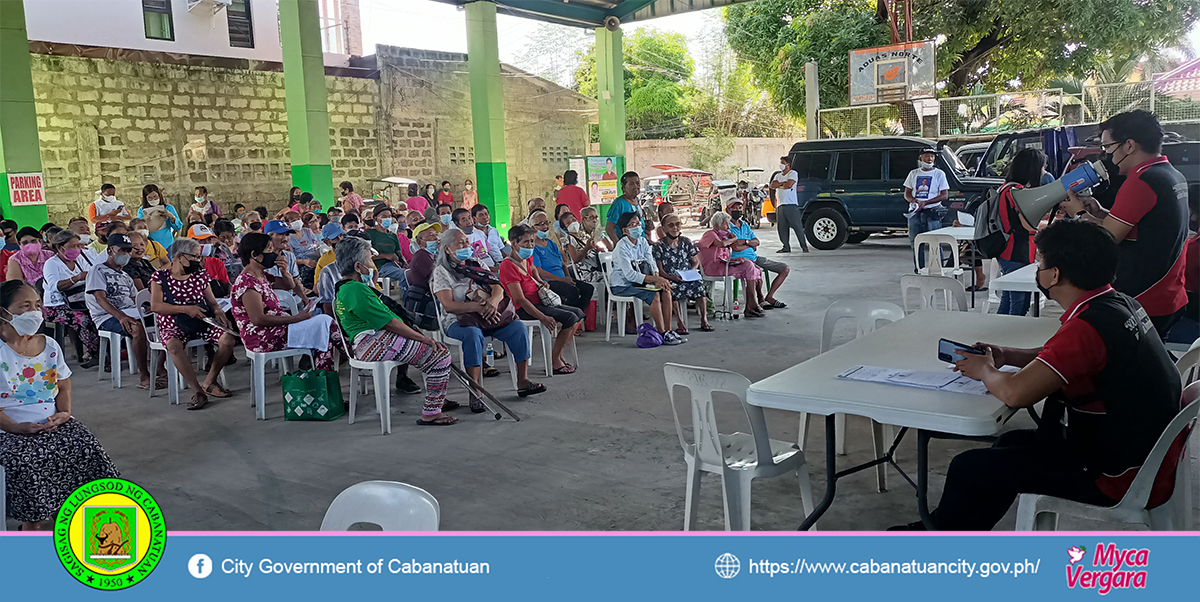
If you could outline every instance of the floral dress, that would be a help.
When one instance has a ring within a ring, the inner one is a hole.
[[[698,254],[698,249],[686,236],[680,236],[676,247],[672,247],[666,239],[652,246],[652,252],[655,260],[661,262],[665,272],[675,275],[682,270],[693,269],[692,258]],[[672,295],[679,299],[697,299],[705,297],[705,293],[702,281],[693,281],[689,282],[672,282]]]
[[[169,287],[175,305],[196,305],[201,306],[205,304],[205,292],[208,288],[210,277],[206,270],[200,270],[181,281],[171,276],[169,268],[155,271],[151,279],[162,287],[164,302],[168,297],[167,291]],[[186,343],[192,339],[177,326],[174,315],[157,314],[156,318],[160,340],[164,343],[169,340],[177,339]],[[224,331],[211,325],[199,336],[208,343],[216,345]]]
[[[268,281],[259,279],[246,272],[242,272],[233,284],[231,295],[232,311],[242,341],[248,351],[265,353],[287,349],[288,327],[284,325],[263,327],[253,324],[241,299],[250,290],[258,292],[262,297],[264,314],[271,316],[289,316],[288,312],[283,308],[277,296]],[[336,323],[331,326],[332,331],[331,336],[330,351],[314,353],[314,368],[321,370],[334,370],[332,351],[340,341]]]

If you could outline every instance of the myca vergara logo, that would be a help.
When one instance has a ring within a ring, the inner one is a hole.
[[[101,590],[117,590],[130,587],[145,579],[159,563],[165,548],[166,530],[160,508],[152,497],[139,485],[120,479],[100,479],[80,487],[69,496],[60,509],[56,519],[53,539],[57,554],[65,569],[83,584]]]
[[[1147,587],[1149,557],[1150,551],[1146,549],[1136,548],[1121,550],[1112,543],[1098,543],[1093,549],[1093,559],[1090,568],[1086,566],[1086,548],[1075,546],[1068,549],[1069,563],[1066,568],[1068,588],[1096,589],[1099,594],[1104,595],[1115,589],[1142,589]]]

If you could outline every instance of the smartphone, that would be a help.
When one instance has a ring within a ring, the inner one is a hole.
[[[983,355],[987,352],[977,348],[943,338],[939,340],[938,349],[938,359],[945,362],[952,363],[965,359],[964,353],[976,355]]]
[[[312,312],[318,306],[319,302],[319,298],[313,298],[305,308],[305,311]]]

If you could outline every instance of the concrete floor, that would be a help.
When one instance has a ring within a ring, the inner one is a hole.
[[[167,403],[165,393],[151,400],[128,379],[120,392],[96,381],[95,370],[74,374],[75,415],[96,434],[126,478],[143,485],[158,499],[171,530],[316,530],[333,497],[353,483],[375,479],[402,481],[424,488],[440,500],[443,530],[677,530],[683,526],[685,470],[660,365],[667,361],[730,369],[756,381],[818,354],[823,311],[833,300],[853,298],[899,301],[899,275],[911,270],[911,255],[904,237],[878,237],[834,251],[775,255],[779,240],[771,230],[759,230],[767,256],[784,259],[794,269],[778,297],[791,305],[762,319],[714,322],[717,332],[701,334],[692,315],[693,332],[684,346],[638,350],[632,336],[605,343],[602,331],[580,339],[581,369],[574,375],[540,379],[550,391],[522,401],[511,392],[507,373],[484,383],[524,418],[519,424],[458,411],[459,425],[445,428],[418,428],[420,396],[393,395],[393,434],[381,436],[372,396],[360,405],[357,423],[284,422],[281,392],[269,372],[268,421],[255,421],[248,390],[249,370],[244,360],[229,369],[228,378],[236,396],[193,413]],[[917,519],[914,490],[893,473],[891,490],[881,494],[874,491],[873,470],[840,480],[835,504],[816,526],[822,530],[876,530]],[[804,518],[794,477],[755,481],[753,529],[793,530]],[[699,516],[700,529],[723,529],[720,479],[709,475],[703,482]],[[868,421],[851,416],[848,421],[848,457],[838,459],[842,467],[868,460],[871,451]],[[931,499],[937,500],[949,459],[972,444],[933,441]],[[816,497],[825,490],[823,424],[816,421],[810,437],[808,454]],[[793,413],[768,411],[767,418],[773,438],[795,441],[798,421]],[[722,431],[747,430],[741,409],[731,404],[717,415]],[[915,437],[908,437],[898,453],[902,467],[915,474]],[[854,335],[845,321],[834,337],[836,343]],[[462,387],[453,382],[449,398],[466,402]],[[1010,422],[1010,429],[1033,425],[1023,414]],[[998,529],[1013,529],[1015,507]],[[1095,528],[1066,521],[1064,528]]]

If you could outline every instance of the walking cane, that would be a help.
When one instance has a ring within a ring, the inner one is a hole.
[[[493,414],[496,421],[501,420],[502,416],[500,412],[496,410],[497,407],[516,421],[521,421],[520,417],[509,409],[484,388],[473,380],[454,364],[451,364],[451,372],[470,390],[475,392],[481,396],[481,401]]]

